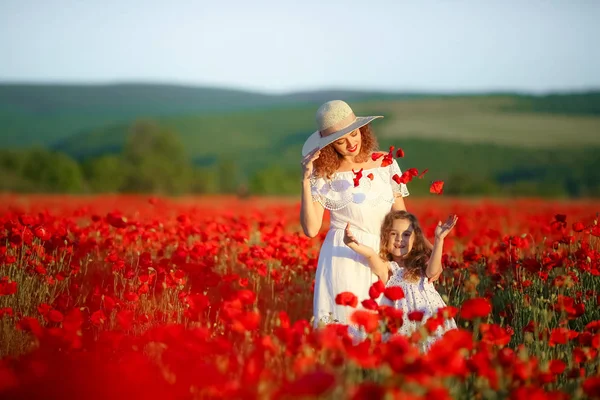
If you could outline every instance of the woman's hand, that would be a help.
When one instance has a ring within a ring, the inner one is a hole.
[[[320,149],[315,149],[304,157],[301,163],[303,171],[303,179],[305,180],[310,179],[310,177],[313,171],[313,162],[319,157],[320,153]]]
[[[353,235],[350,230],[350,223],[347,223],[347,225],[344,231],[344,234],[343,241],[347,246],[352,247],[352,245],[358,246],[359,244],[357,240]]]
[[[443,224],[439,220],[437,227],[436,225],[435,234],[435,239],[438,240],[443,240],[454,227],[455,226],[458,219],[459,218],[455,215],[450,214],[448,218],[444,224]]]

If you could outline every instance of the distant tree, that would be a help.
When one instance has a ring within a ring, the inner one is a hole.
[[[197,194],[209,194],[218,193],[220,189],[217,173],[214,168],[200,168],[196,167],[193,171],[190,186],[190,192]]]
[[[179,137],[175,132],[162,128],[152,121],[137,121],[132,126],[123,153],[124,180],[121,189],[126,192],[146,192],[176,195],[189,192],[190,184],[193,174],[193,168],[185,148]]]
[[[82,172],[79,164],[64,153],[49,151],[44,149],[34,148],[23,153],[23,163],[21,169],[22,177],[38,185],[38,191],[43,192],[69,193],[82,191],[84,181]]]
[[[88,190],[95,193],[115,193],[119,191],[125,182],[126,177],[124,171],[124,163],[121,156],[117,155],[103,155],[105,156],[96,157],[85,161],[82,166],[85,176]]]
[[[217,174],[219,186],[219,192],[226,194],[233,194],[237,193],[241,180],[239,168],[237,163],[233,157],[224,157],[219,160],[217,166]]]
[[[251,193],[265,195],[300,195],[300,172],[296,170],[284,169],[278,166],[273,166],[261,170],[254,174],[250,180],[249,189]]]

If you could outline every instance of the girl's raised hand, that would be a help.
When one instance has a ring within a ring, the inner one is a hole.
[[[438,239],[444,239],[448,234],[454,227],[455,226],[458,219],[459,218],[455,215],[450,214],[448,218],[444,224],[440,221],[438,223],[435,230],[435,238]]]
[[[350,247],[352,243],[357,245],[359,244],[357,240],[353,235],[350,230],[350,223],[347,223],[347,225],[344,231],[344,235],[343,240],[346,245]]]

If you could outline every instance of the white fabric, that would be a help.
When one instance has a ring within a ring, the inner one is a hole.
[[[424,276],[417,282],[408,282],[403,279],[405,269],[401,267],[395,262],[391,261],[390,266],[393,274],[387,282],[386,287],[398,286],[402,288],[406,297],[400,300],[392,301],[383,296],[380,304],[394,307],[394,308],[403,310],[403,324],[397,334],[409,336],[417,330],[428,319],[436,314],[439,309],[447,306],[435,288]],[[454,319],[448,319],[422,343],[422,350],[427,351],[435,341],[439,339],[446,331],[458,328]],[[421,322],[409,321],[408,314],[413,311],[422,311],[424,316]]]
[[[378,251],[380,244],[380,231],[382,222],[397,196],[408,196],[409,192],[404,184],[399,185],[391,179],[394,174],[402,175],[395,159],[391,166],[363,170],[363,176],[356,188],[353,183],[354,175],[352,171],[336,173],[330,180],[323,178],[315,178],[311,179],[313,200],[319,202],[330,211],[330,229],[321,247],[316,273],[313,304],[314,326],[322,322],[328,323],[336,321],[345,324],[349,324],[349,316],[354,309],[348,306],[340,306],[335,303],[335,296],[342,292],[352,292],[358,297],[359,303],[369,298],[368,291],[370,287],[378,278],[371,271],[364,258],[353,251],[343,243],[344,229],[349,221],[351,225],[353,234],[359,242]],[[373,181],[367,176],[373,173]]]

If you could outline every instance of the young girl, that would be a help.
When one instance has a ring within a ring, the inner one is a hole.
[[[365,257],[371,269],[387,287],[398,286],[402,288],[405,296],[403,299],[392,301],[384,296],[379,303],[403,310],[403,324],[397,332],[410,337],[428,319],[436,314],[438,309],[447,306],[431,282],[437,279],[442,271],[442,255],[444,239],[456,224],[458,217],[451,214],[443,225],[440,221],[435,230],[435,239],[432,251],[426,246],[422,230],[415,216],[407,211],[391,211],[386,216],[382,224],[379,255],[373,248],[359,244],[350,231],[350,223],[346,227],[344,237],[344,243],[357,253]],[[432,343],[446,331],[457,327],[454,319],[448,319],[439,327],[422,343],[424,351],[428,350]],[[422,322],[410,321],[409,314],[414,311],[419,311],[423,313]]]

